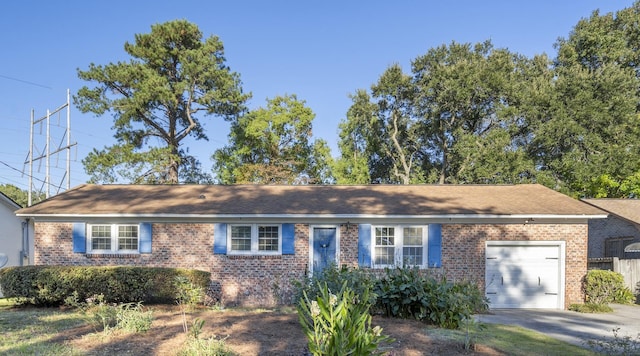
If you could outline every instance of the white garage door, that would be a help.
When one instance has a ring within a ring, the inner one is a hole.
[[[490,308],[563,308],[564,279],[563,274],[563,243],[544,244],[509,242],[492,243],[488,242],[486,248],[486,272],[485,276],[486,290],[486,296],[490,300]]]

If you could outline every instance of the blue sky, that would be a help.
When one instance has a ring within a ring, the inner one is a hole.
[[[253,94],[249,108],[264,107],[267,98],[294,93],[315,112],[314,137],[326,139],[337,156],[338,125],[350,105],[349,94],[373,84],[388,66],[398,62],[408,73],[411,61],[434,47],[452,42],[473,43],[491,39],[495,47],[504,48],[528,56],[544,53],[555,56],[553,45],[558,37],[567,37],[574,25],[597,8],[601,13],[614,12],[632,5],[632,0],[478,1],[265,1],[123,1],[119,0],[85,1],[25,1],[3,1],[0,10],[0,184],[12,184],[26,190],[28,186],[27,174],[21,174],[29,149],[29,122],[32,108],[37,119],[65,103],[67,88],[73,94],[86,83],[77,78],[77,68],[86,69],[90,63],[105,64],[129,59],[123,48],[125,41],[133,42],[135,33],[149,33],[151,25],[177,19],[185,19],[197,25],[205,36],[216,35],[223,41],[228,66],[241,75],[244,90]],[[91,150],[113,144],[112,117],[81,113],[71,104],[71,139],[77,143],[71,154],[71,187],[87,181],[81,161]],[[187,142],[191,152],[198,157],[208,172],[211,168],[210,154],[227,143],[228,125],[221,119],[213,118],[205,125],[210,141]],[[65,165],[63,155],[51,160],[51,182],[58,186],[62,181]],[[65,131],[56,124],[66,125],[65,115],[52,117],[52,149],[57,147]],[[34,166],[35,188],[40,189],[45,173],[45,164]],[[41,153],[45,145],[45,128],[36,127],[35,146]]]

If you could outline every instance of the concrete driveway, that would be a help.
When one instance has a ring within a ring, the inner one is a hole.
[[[572,344],[585,347],[588,340],[599,340],[613,337],[612,329],[619,328],[618,337],[630,336],[634,341],[640,334],[640,305],[619,305],[615,304],[610,306],[614,309],[614,313],[594,314],[588,314],[562,310],[536,309],[491,309],[490,314],[478,315],[477,320],[484,323],[490,323],[512,325],[516,325],[533,330]]]

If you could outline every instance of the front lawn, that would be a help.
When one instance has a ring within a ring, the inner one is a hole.
[[[112,329],[104,331],[92,324],[87,314],[74,309],[54,308],[14,307],[10,301],[0,299],[0,354],[94,355],[131,354],[150,354],[177,355],[184,351],[188,340],[193,337],[193,331],[198,328],[198,321],[204,321],[198,333],[198,339],[219,342],[234,354],[243,355],[305,355],[306,342],[296,313],[291,308],[278,310],[254,309],[235,309],[217,310],[201,308],[188,312],[184,320],[178,306],[149,306],[153,313],[153,322],[150,331],[139,333],[130,333]],[[465,332],[460,330],[449,330],[434,328],[417,321],[374,317],[372,324],[383,327],[383,333],[395,338],[395,342],[384,347],[390,354],[401,355],[444,354],[449,355],[595,355],[589,351],[519,327],[499,325],[486,325],[486,329],[473,335],[477,344],[475,352],[464,350]],[[188,333],[183,332],[185,319],[187,324]]]

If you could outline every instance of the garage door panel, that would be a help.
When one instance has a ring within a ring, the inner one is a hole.
[[[560,245],[506,245],[488,245],[486,251],[486,271],[485,276],[486,296],[490,300],[492,308],[558,308],[560,303],[561,277],[560,254]]]
[[[531,260],[551,258],[560,258],[557,246],[515,246],[488,246],[486,255],[487,259],[509,260],[514,261]]]

